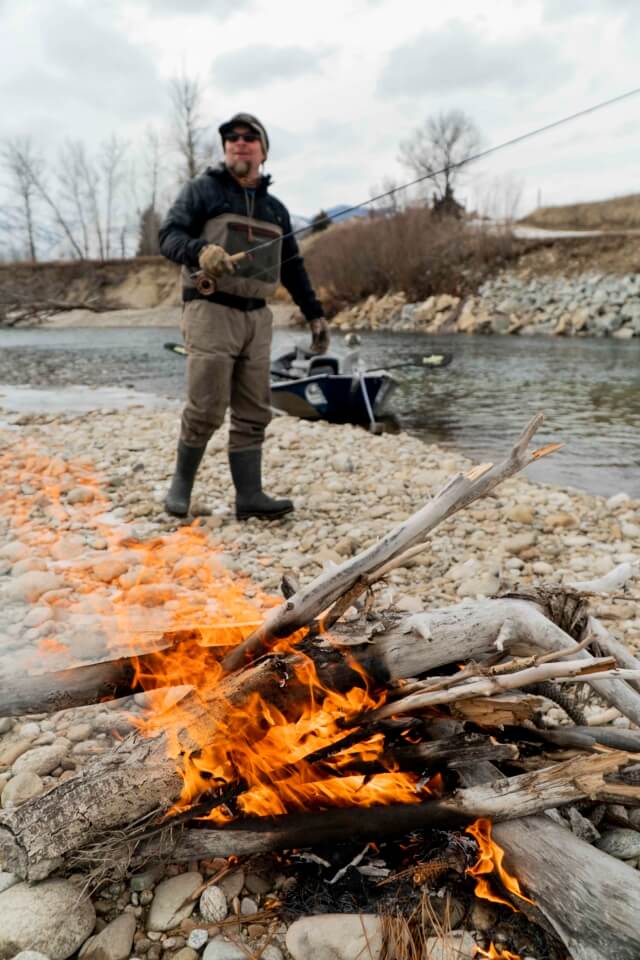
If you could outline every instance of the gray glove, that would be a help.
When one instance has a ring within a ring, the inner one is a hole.
[[[330,342],[330,336],[328,324],[325,317],[315,319],[310,322],[311,338],[310,352],[314,354],[323,354],[327,352]]]

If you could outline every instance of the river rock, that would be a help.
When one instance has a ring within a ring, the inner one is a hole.
[[[218,886],[212,885],[204,890],[200,898],[199,905],[199,911],[204,920],[209,923],[218,923],[226,918],[228,911],[227,900],[224,892]]]
[[[20,950],[47,951],[46,955],[52,960],[65,960],[77,951],[92,931],[95,923],[95,911],[91,901],[83,897],[78,887],[66,880],[54,879],[31,885],[21,882],[0,894],[0,960],[9,960]]]
[[[465,931],[451,933],[442,937],[431,937],[426,940],[426,956],[431,960],[472,960],[477,956],[476,943],[470,932]]]
[[[202,883],[202,877],[200,873],[192,871],[161,881],[157,886],[146,923],[147,930],[154,931],[165,931],[179,925],[182,920],[190,916],[196,905],[196,900],[191,901],[190,897]]]
[[[42,793],[44,789],[44,784],[40,776],[34,773],[28,771],[19,773],[12,778],[5,786],[2,791],[0,802],[3,809],[9,809],[18,805]]]
[[[228,904],[235,898],[233,897],[239,896],[245,884],[245,874],[243,869],[236,869],[236,870],[222,878],[217,885],[224,893]]]
[[[8,889],[13,886],[19,882],[19,878],[15,874],[8,872],[0,871],[0,893]]]
[[[203,955],[203,960],[247,960],[247,951],[237,944],[222,937],[215,937],[210,941],[205,950]],[[309,956],[306,960],[312,960]]]
[[[64,583],[59,577],[52,573],[37,570],[33,570],[16,577],[4,588],[6,596],[10,599],[31,603],[35,603],[43,594],[57,589]]]
[[[640,856],[640,832],[632,829],[622,828],[615,828],[602,834],[601,839],[595,844],[598,848],[618,859],[627,860]]]
[[[50,958],[46,955],[37,951],[24,950],[14,956],[13,960],[50,960]]]
[[[59,766],[61,761],[67,754],[66,746],[53,744],[48,746],[35,747],[19,757],[15,762],[12,769],[14,774],[25,773],[33,773],[43,777]]]
[[[80,951],[79,956],[80,960],[126,960],[130,957],[134,934],[136,929],[136,917],[131,913],[123,913],[104,928],[101,932],[87,940]]]
[[[323,914],[323,915],[303,917],[292,924],[286,933],[286,946],[294,960],[361,960],[365,957],[369,960],[378,960],[382,955],[382,935],[380,919],[374,915],[342,914]]]

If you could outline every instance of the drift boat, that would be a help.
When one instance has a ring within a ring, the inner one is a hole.
[[[397,380],[384,370],[364,370],[357,352],[353,351],[343,355],[331,354],[314,355],[300,346],[272,360],[271,394],[273,407],[288,414],[305,419],[323,419],[331,422],[373,426],[382,414],[390,397],[397,386]]]
[[[298,346],[271,360],[271,402],[275,409],[303,419],[322,419],[336,423],[348,423],[365,426],[376,432],[382,428],[377,419],[385,415],[388,401],[398,384],[396,379],[388,369],[425,367],[434,368],[447,366],[451,361],[451,354],[435,354],[395,364],[388,368],[365,369],[358,352],[314,354]],[[164,343],[165,349],[182,356],[187,356],[183,343]]]

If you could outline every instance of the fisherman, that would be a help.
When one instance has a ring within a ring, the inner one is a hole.
[[[238,113],[219,127],[224,153],[223,163],[186,183],[167,215],[159,231],[161,254],[182,265],[182,329],[187,352],[187,399],[182,415],[175,470],[164,505],[168,513],[181,517],[188,514],[194,480],[210,437],[221,426],[228,405],[231,409],[228,455],[232,479],[236,490],[236,515],[239,520],[254,517],[276,519],[294,510],[290,499],[273,499],[262,490],[262,448],[266,427],[270,421],[270,364],[272,316],[266,302],[281,281],[311,326],[311,352],[325,353],[329,344],[329,332],[323,309],[312,288],[284,205],[268,191],[271,178],[260,171],[269,151],[269,139],[263,124],[252,114]]]

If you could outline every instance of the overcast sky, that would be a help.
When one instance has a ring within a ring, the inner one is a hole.
[[[398,146],[429,114],[460,107],[474,118],[488,147],[639,85],[640,5],[637,0],[452,0],[443,3],[406,0],[55,0],[0,0],[0,137],[29,134],[52,154],[66,138],[81,138],[91,146],[115,133],[136,143],[148,124],[165,125],[169,114],[168,82],[182,69],[203,82],[213,127],[239,109],[257,114],[269,131],[273,148],[266,168],[274,178],[274,190],[295,214],[311,215],[322,207],[364,201],[384,176],[409,179],[397,161]],[[472,202],[522,186],[522,213],[536,205],[605,197],[638,190],[638,158],[640,151],[640,96],[499,153],[479,165],[460,193]]]

